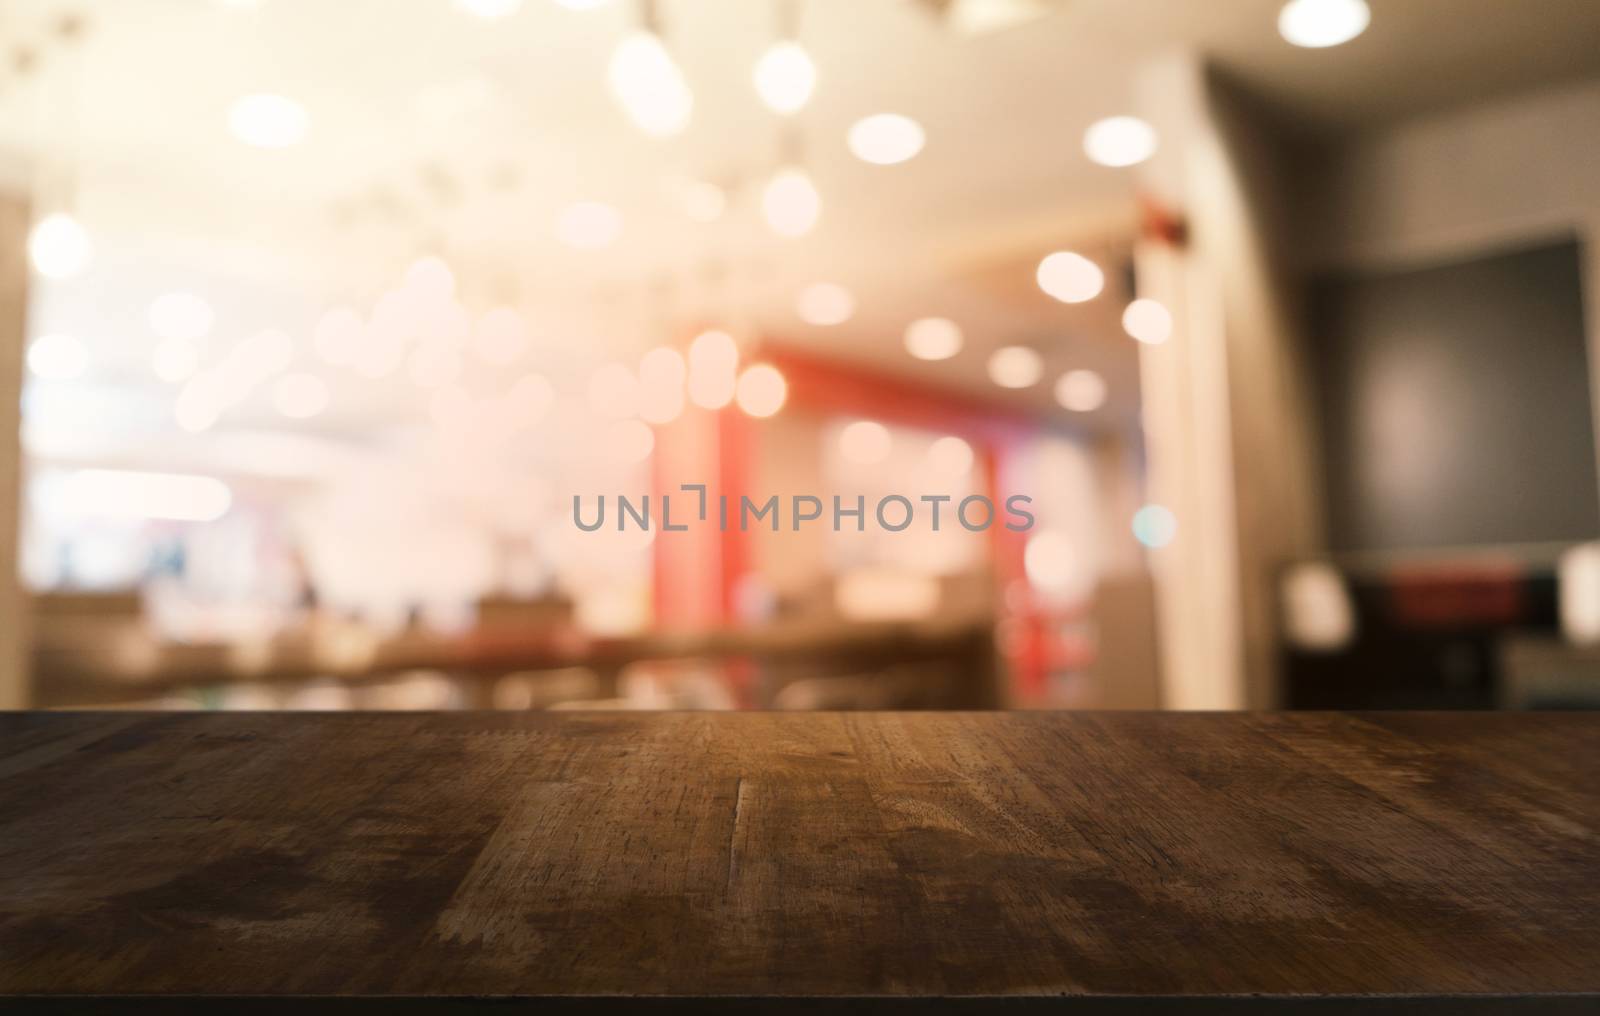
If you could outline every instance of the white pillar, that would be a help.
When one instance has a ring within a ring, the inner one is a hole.
[[[1302,370],[1304,344],[1296,309],[1294,274],[1282,243],[1291,226],[1285,175],[1270,131],[1261,129],[1238,99],[1192,54],[1178,54],[1152,62],[1139,73],[1140,109],[1161,138],[1157,154],[1140,168],[1143,189],[1187,222],[1187,239],[1181,246],[1142,240],[1136,258],[1139,294],[1159,300],[1174,314],[1174,334],[1166,344],[1141,347],[1141,376],[1151,499],[1172,509],[1178,520],[1177,538],[1168,547],[1152,552],[1162,650],[1164,706],[1193,709],[1272,707],[1278,697],[1276,577],[1281,564],[1319,549],[1322,539],[1311,403]]]

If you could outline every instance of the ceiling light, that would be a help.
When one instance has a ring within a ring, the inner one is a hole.
[[[960,327],[948,319],[933,317],[913,321],[907,328],[904,335],[904,344],[909,354],[918,359],[932,361],[947,359],[957,354],[963,346],[963,335]]]
[[[26,359],[29,369],[34,375],[47,380],[70,380],[81,376],[88,367],[89,357],[85,346],[75,337],[64,335],[45,335],[33,341],[28,348]]]
[[[927,454],[927,462],[933,471],[942,476],[954,478],[964,477],[970,472],[975,460],[975,453],[968,442],[957,436],[948,435],[936,439],[929,447]]]
[[[322,378],[314,374],[304,373],[293,373],[282,376],[275,384],[273,390],[273,403],[278,412],[291,419],[306,419],[316,416],[326,409],[330,400],[328,386]]]
[[[775,232],[785,236],[799,236],[812,231],[820,215],[821,207],[820,196],[807,174],[802,169],[786,168],[774,175],[763,191],[762,200],[763,213],[769,225]]]
[[[1157,137],[1153,128],[1143,120],[1129,116],[1115,116],[1095,122],[1086,131],[1084,137],[1084,150],[1091,160],[1103,166],[1122,167],[1134,165],[1148,159],[1157,149]]]
[[[468,13],[487,20],[499,19],[515,13],[522,7],[522,0],[456,0],[457,7]]]
[[[723,331],[710,330],[701,334],[691,343],[688,360],[688,395],[691,402],[703,408],[715,410],[728,405],[735,398],[739,352],[734,338]]]
[[[304,108],[292,100],[280,95],[270,94],[256,94],[243,97],[233,102],[228,114],[228,123],[233,134],[242,142],[257,147],[275,149],[289,147],[303,140],[309,129],[309,118]]]
[[[86,514],[184,521],[210,521],[222,517],[231,505],[231,493],[227,485],[212,477],[177,474],[101,469],[84,469],[72,474],[67,483],[67,498],[77,511]]]
[[[1146,297],[1130,302],[1122,316],[1122,324],[1128,335],[1138,341],[1148,344],[1160,344],[1169,340],[1173,327],[1173,320],[1169,311],[1158,301]]]
[[[687,126],[692,112],[693,98],[680,70],[658,36],[652,32],[639,30],[632,33],[621,42],[613,53],[608,70],[608,81],[613,94],[636,125],[648,135],[663,137],[679,133]]]
[[[1056,401],[1064,408],[1074,412],[1092,412],[1104,404],[1107,394],[1107,385],[1102,376],[1091,370],[1080,369],[1067,372],[1058,379],[1055,388]]]
[[[839,436],[839,450],[846,459],[861,465],[875,465],[887,459],[892,449],[892,438],[889,431],[883,424],[868,420],[859,420],[844,426]]]
[[[1055,252],[1044,258],[1039,264],[1036,275],[1039,286],[1047,294],[1064,303],[1078,303],[1086,301],[1098,295],[1104,287],[1104,274],[1096,264],[1083,256],[1072,252]]]
[[[402,288],[428,303],[446,303],[453,298],[456,288],[454,273],[446,262],[437,256],[429,255],[415,261],[407,268],[402,281]]]
[[[784,405],[787,395],[787,384],[781,373],[772,365],[760,364],[746,369],[739,377],[736,397],[739,407],[750,416],[764,418],[774,416]]]
[[[803,288],[796,299],[796,314],[803,321],[811,325],[825,327],[839,325],[849,320],[855,312],[855,299],[849,290],[842,286],[831,283],[816,283]]]
[[[1325,48],[1339,45],[1357,37],[1369,26],[1371,14],[1366,0],[1291,0],[1281,9],[1278,20],[1278,28],[1281,36],[1293,45],[1308,48]]]
[[[914,157],[922,150],[926,139],[923,128],[914,120],[899,114],[885,113],[869,116],[858,121],[850,128],[847,139],[850,150],[863,161],[878,165],[891,165],[904,162]]]
[[[753,77],[755,86],[763,102],[773,111],[786,115],[795,113],[805,106],[814,88],[816,77],[815,66],[804,48],[792,40],[776,42],[763,55],[755,66]]]
[[[617,239],[622,229],[621,215],[615,208],[599,202],[579,202],[565,208],[558,219],[557,230],[559,238],[568,245],[580,249],[595,250],[607,247]]]
[[[28,243],[29,257],[36,271],[47,278],[61,279],[76,275],[86,267],[93,252],[87,232],[74,218],[64,213],[54,213],[39,221],[30,232]]]
[[[164,339],[152,350],[151,365],[153,373],[161,380],[168,383],[178,383],[191,378],[200,367],[200,351],[196,342],[180,339]]]
[[[1042,358],[1034,349],[1020,346],[1008,346],[996,350],[989,358],[987,366],[989,376],[995,384],[1005,388],[1017,389],[1030,387],[1038,382],[1043,372]]]
[[[152,330],[163,339],[192,342],[202,339],[208,335],[214,323],[214,313],[209,303],[199,296],[185,292],[173,292],[157,297],[150,305],[147,312],[147,320]]]

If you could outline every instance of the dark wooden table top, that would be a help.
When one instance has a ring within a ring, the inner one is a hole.
[[[622,1002],[659,1011],[930,1011],[1205,1011],[1324,1002],[1315,1012],[1417,1011],[1418,1000],[1453,999],[1445,1012],[1593,1011],[1600,988],[1600,714],[466,714],[12,714],[0,716],[0,993],[10,996],[255,996],[253,1006],[318,995],[322,1006],[365,998],[393,1011],[450,997],[545,996],[540,1013]]]

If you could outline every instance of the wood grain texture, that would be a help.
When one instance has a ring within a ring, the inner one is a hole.
[[[0,993],[13,994],[423,996],[1065,996],[1592,995],[1600,985],[1600,717],[1574,714],[916,714],[11,714],[0,717]]]

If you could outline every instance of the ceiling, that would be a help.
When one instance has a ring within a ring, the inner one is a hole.
[[[33,331],[72,331],[94,349],[94,381],[163,426],[174,393],[151,377],[145,308],[154,295],[177,288],[203,293],[218,310],[214,350],[264,327],[281,328],[302,341],[323,309],[345,303],[363,310],[423,252],[447,259],[469,308],[512,302],[529,317],[559,387],[607,357],[629,358],[708,323],[841,355],[1047,413],[1072,426],[1124,426],[1136,413],[1137,363],[1110,296],[1076,308],[1054,303],[1031,285],[1032,267],[1045,252],[1067,244],[1107,264],[1116,290],[1132,222],[1131,176],[1088,163],[1079,144],[1085,125],[1131,108],[1132,67],[1174,46],[1207,51],[1295,129],[1322,134],[1360,130],[1450,105],[1600,69],[1600,5],[1587,0],[1527,0],[1373,0],[1373,28],[1346,47],[1298,51],[1275,34],[1276,0],[1043,0],[1043,15],[1011,28],[964,34],[920,0],[814,0],[804,5],[799,35],[820,69],[813,102],[790,122],[763,109],[749,84],[749,66],[775,36],[774,4],[717,0],[664,0],[663,31],[695,94],[694,122],[682,136],[661,142],[633,129],[604,88],[606,57],[636,18],[630,2],[578,11],[536,0],[502,21],[473,19],[448,0],[262,0],[255,4],[209,0],[13,0],[0,15],[0,31],[36,57],[33,70],[0,72],[0,174],[32,184],[43,207],[69,200],[95,237],[96,263],[87,275],[37,292]],[[1084,420],[1053,407],[1047,384],[1023,394],[1000,393],[983,376],[984,351],[1014,341],[1036,346],[1054,374],[1077,365],[1101,370],[1113,390],[1107,409]],[[799,153],[825,201],[819,228],[797,241],[772,237],[757,214],[758,187],[788,153]],[[238,95],[266,91],[291,95],[311,113],[307,142],[278,152],[247,148],[227,135],[226,109]],[[355,432],[414,413],[423,400],[402,379],[335,378],[334,410],[308,427]],[[927,128],[927,148],[904,166],[868,166],[846,151],[845,132],[858,117],[883,110],[910,114]],[[572,251],[554,235],[560,210],[578,199],[610,202],[623,214],[622,238],[603,252]],[[925,365],[904,355],[898,336],[910,319],[948,315],[965,328],[969,348],[951,361]],[[792,310],[796,291],[811,281],[842,282],[858,296],[851,322],[826,330],[799,323]],[[728,212],[713,224],[690,220],[677,196],[685,180],[714,181],[729,194]],[[240,426],[272,422],[266,405],[246,404],[235,415]],[[83,16],[82,39],[57,38],[63,14]]]

